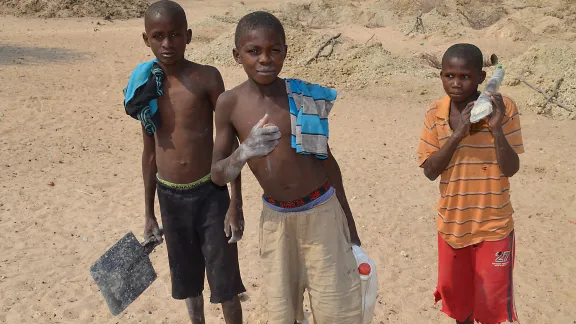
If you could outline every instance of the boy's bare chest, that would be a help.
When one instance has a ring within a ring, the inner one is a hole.
[[[197,118],[208,114],[211,115],[212,111],[208,98],[205,92],[202,88],[191,88],[181,84],[175,84],[164,88],[164,93],[158,100],[160,115],[165,119],[184,119]]]
[[[271,123],[279,127],[280,131],[283,135],[289,135],[291,132],[291,120],[287,97],[285,98],[276,98],[273,100],[267,98],[250,100],[240,105],[237,111],[235,121],[236,119],[235,126],[241,138],[242,139],[248,136],[252,128],[264,115],[268,114],[268,119],[267,123]]]

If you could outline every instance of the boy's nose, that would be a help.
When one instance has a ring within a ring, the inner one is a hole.
[[[269,55],[265,53],[263,53],[263,54],[259,56],[259,63],[265,65],[270,64],[271,60]]]
[[[163,48],[167,48],[167,49],[172,47],[172,43],[169,37],[166,37],[162,42],[162,46]]]

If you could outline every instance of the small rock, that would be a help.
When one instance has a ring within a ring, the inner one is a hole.
[[[403,257],[407,258],[408,257],[408,253],[404,251],[400,251],[402,252],[400,253]]]
[[[55,183],[52,181],[47,183],[49,184],[47,185],[51,186],[55,186]]]
[[[87,242],[85,241],[88,241],[88,237],[84,237],[83,240],[83,241]]]

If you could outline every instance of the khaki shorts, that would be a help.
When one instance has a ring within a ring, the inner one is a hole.
[[[359,324],[362,320],[362,308],[361,285],[356,263],[351,247],[350,236],[345,215],[335,195],[327,201],[309,210],[290,213],[274,211],[264,202],[260,225],[260,254],[264,268],[264,281],[268,302],[269,324],[293,324],[295,320],[302,320],[304,291],[308,290],[314,322],[318,324]]]

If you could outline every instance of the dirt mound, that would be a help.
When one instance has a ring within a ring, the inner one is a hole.
[[[49,18],[82,17],[99,17],[113,19],[124,19],[142,17],[146,10],[150,2],[147,0],[100,0],[96,1],[92,0],[0,0],[0,14],[11,14],[17,16],[21,16]]]
[[[567,111],[570,110],[576,112],[576,66],[574,63],[574,57],[576,57],[576,46],[572,44],[555,42],[550,44],[542,44],[531,47],[525,53],[514,59],[506,67],[507,69],[506,84],[511,85],[526,86],[521,80],[523,79],[535,87],[546,92],[549,97],[553,94],[557,81],[562,78],[563,80],[558,89],[556,100],[568,108],[568,110],[559,107],[553,104],[549,104],[543,109],[546,100],[542,94],[531,90],[530,94],[522,100],[527,106],[540,113],[556,117],[575,119],[576,115]]]

